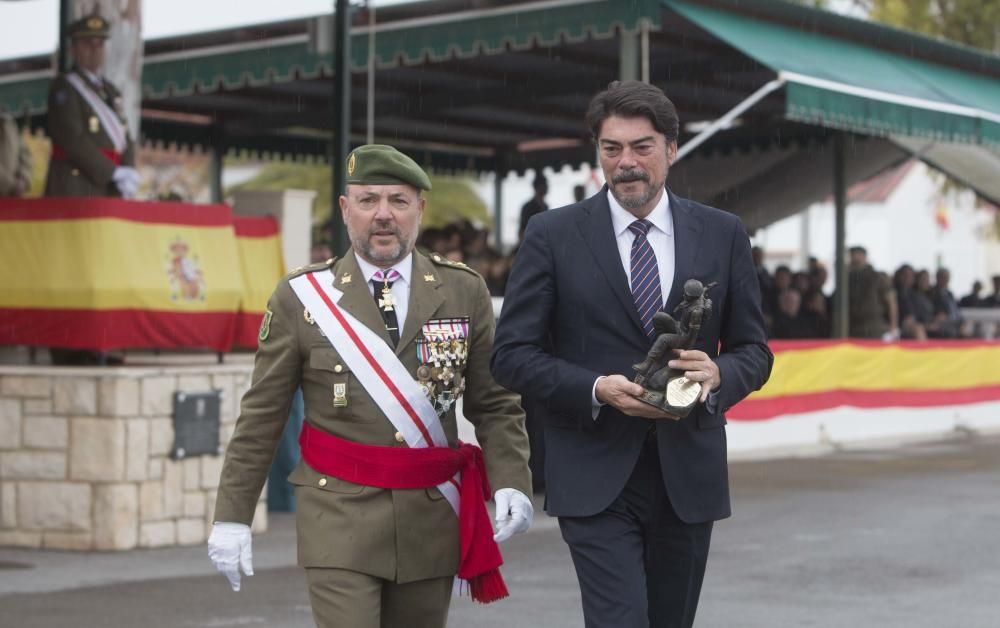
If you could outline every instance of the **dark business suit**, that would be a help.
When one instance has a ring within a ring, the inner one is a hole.
[[[596,377],[613,373],[633,377],[632,365],[642,361],[652,342],[642,329],[616,243],[605,186],[594,198],[541,214],[530,221],[511,273],[495,340],[492,367],[497,383],[540,401],[545,415],[547,513],[558,517],[580,577],[587,626],[646,626],[646,599],[640,594],[648,588],[649,617],[655,627],[692,624],[713,521],[730,516],[724,412],[767,381],[772,361],[760,307],[760,293],[747,236],[739,220],[731,214],[668,193],[673,223],[674,275],[665,308],[670,313],[681,300],[683,284],[689,277],[718,284],[709,292],[715,315],[702,326],[696,347],[717,361],[722,384],[714,394],[715,413],[701,405],[681,421],[654,421],[625,415],[607,405],[593,419],[592,393]],[[621,520],[638,517],[640,527],[652,521],[652,527],[615,541],[605,538]],[[631,497],[651,495],[660,512],[650,519],[637,512]],[[695,547],[695,557],[675,560],[677,544]],[[653,537],[667,529],[679,532],[659,544]],[[588,525],[599,541],[588,556]],[[616,563],[622,556],[645,564],[645,568]]]

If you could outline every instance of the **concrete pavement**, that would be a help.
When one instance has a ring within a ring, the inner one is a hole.
[[[988,628],[1000,625],[1000,540],[1000,438],[957,434],[953,440],[888,449],[840,451],[823,457],[737,463],[732,466],[734,517],[717,525],[696,626],[704,627],[847,626]],[[176,627],[276,626],[294,628],[312,626],[303,574],[294,565],[294,525],[290,516],[272,516],[272,530],[255,540],[255,576],[245,580],[243,591],[235,595],[209,565],[203,546],[114,553],[76,553],[0,548],[0,627],[37,628],[54,626],[167,628]],[[554,520],[545,517],[538,502],[535,527],[505,544],[505,575],[513,598],[483,608],[462,597],[453,601],[450,626],[483,628],[527,626],[582,627],[579,595],[572,566]]]

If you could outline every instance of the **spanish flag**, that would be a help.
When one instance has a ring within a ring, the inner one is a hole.
[[[246,294],[231,209],[224,205],[194,205],[178,203],[135,202],[105,198],[0,199],[0,344],[51,346],[103,351],[124,348],[208,348],[223,352],[232,346],[240,305]]]
[[[234,226],[242,276],[244,277],[244,287],[237,318],[233,344],[240,347],[256,349],[258,341],[258,334],[270,294],[280,279],[285,275],[285,268],[278,222],[272,217],[258,217],[234,216]]]
[[[756,420],[846,406],[863,408],[948,406],[1000,400],[1000,344],[973,340],[885,343],[878,341],[851,340],[847,341],[779,341],[770,343],[774,356],[774,364],[768,383],[729,411],[726,417],[736,420]]]

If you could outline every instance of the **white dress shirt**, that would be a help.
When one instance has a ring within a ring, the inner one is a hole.
[[[385,273],[395,269],[401,277],[394,282],[391,288],[391,295],[393,300],[400,336],[403,329],[408,309],[408,302],[410,291],[412,272],[412,252],[399,262],[388,269],[382,269],[371,264],[355,253],[356,259],[365,279],[366,284],[374,299],[374,287],[371,282],[372,278],[377,271],[381,270]]]
[[[647,234],[647,239],[655,254],[658,266],[663,304],[667,301],[672,285],[674,270],[674,257],[673,222],[667,194],[665,190],[658,203],[646,218],[652,225]],[[622,264],[631,287],[631,249],[636,236],[628,227],[638,219],[620,205],[609,190],[607,194],[610,207],[612,222]]]

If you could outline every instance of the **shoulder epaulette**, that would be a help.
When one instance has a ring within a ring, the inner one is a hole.
[[[337,258],[333,257],[325,261],[298,267],[291,270],[287,276],[290,278],[306,273],[322,270],[332,267]]]
[[[450,260],[436,253],[432,253],[427,257],[434,263],[440,266],[448,267],[463,270],[478,276],[478,273],[463,262],[458,262]]]

